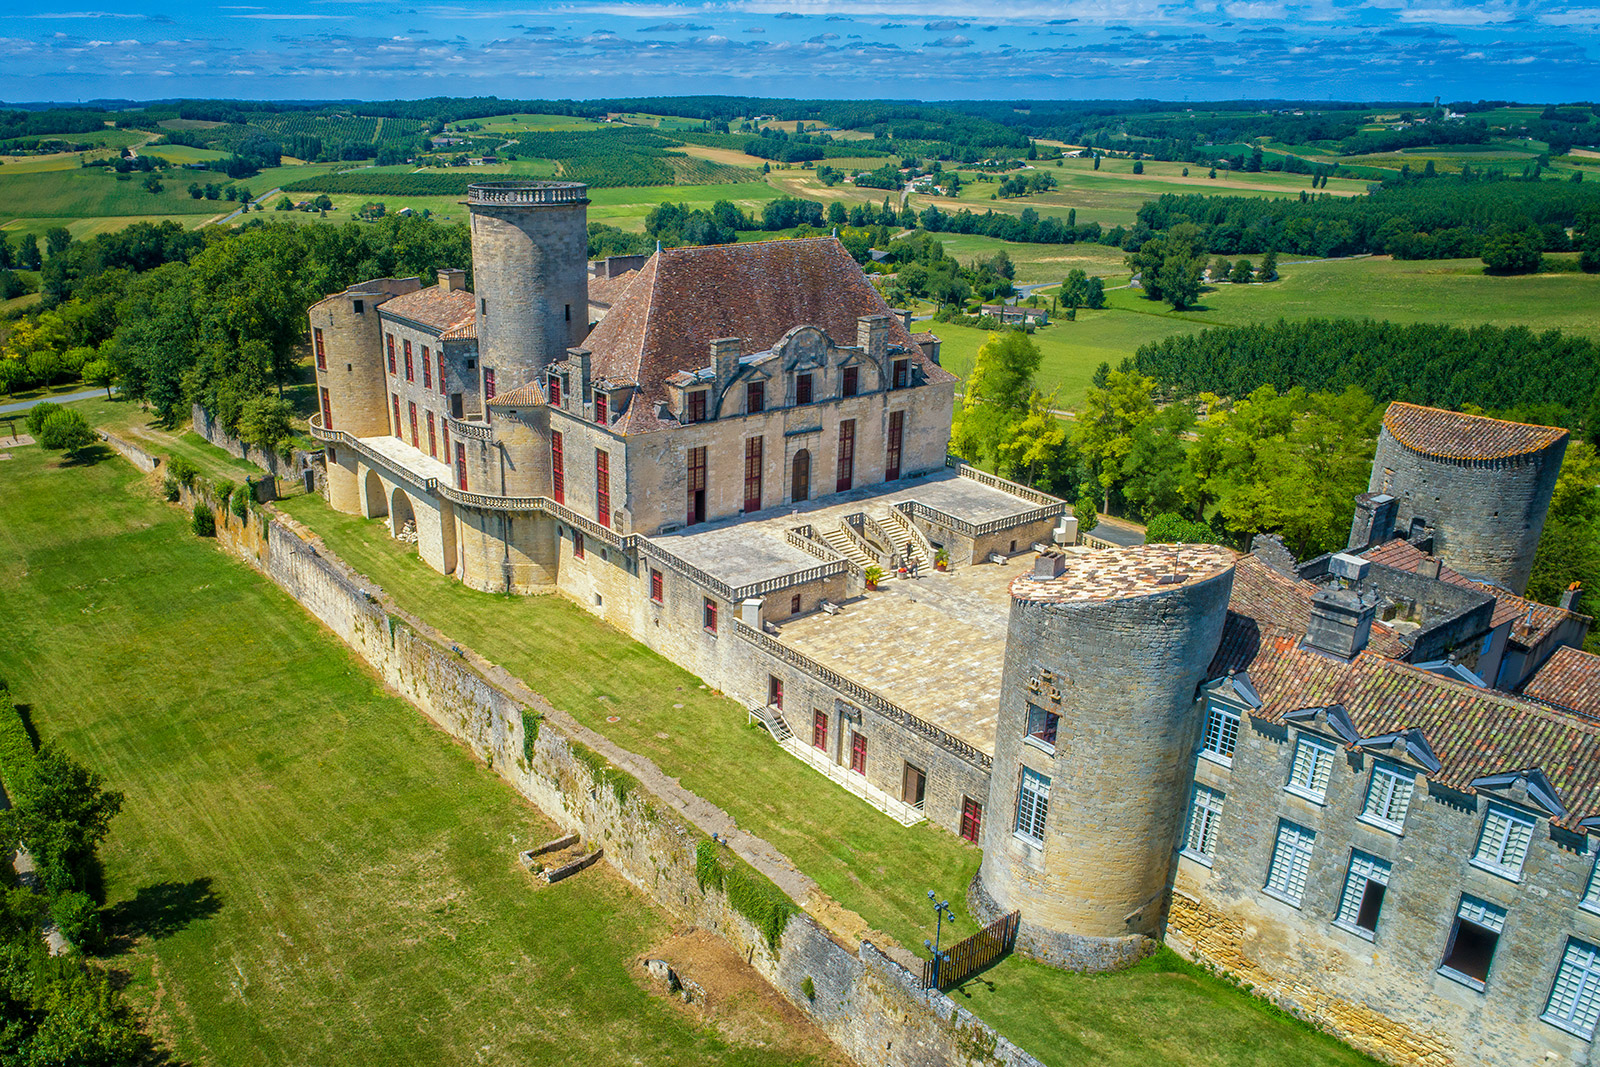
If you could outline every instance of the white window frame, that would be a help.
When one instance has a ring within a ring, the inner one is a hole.
[[[1596,862],[1591,872],[1586,891],[1579,906],[1588,911],[1600,914],[1600,856],[1597,856]]]
[[[1266,894],[1298,908],[1302,906],[1306,887],[1309,881],[1310,866],[1315,844],[1316,832],[1311,829],[1285,819],[1280,819],[1268,871],[1267,881],[1263,889]]]
[[[1358,817],[1359,821],[1398,835],[1403,835],[1404,824],[1415,789],[1415,774],[1408,769],[1374,760],[1362,812]],[[1378,811],[1394,812],[1397,805],[1400,818],[1396,820]],[[1403,799],[1395,799],[1403,792]]]
[[[1236,750],[1243,723],[1243,713],[1228,704],[1218,701],[1207,701],[1207,718],[1202,738],[1201,755],[1212,761],[1231,768],[1233,755]],[[1213,747],[1214,741],[1216,745],[1226,745],[1228,751],[1224,752],[1220,747]]]
[[[1376,926],[1370,931],[1357,923],[1368,882],[1374,882],[1388,888],[1392,868],[1389,861],[1359,850],[1352,850],[1351,858],[1333,925],[1370,941],[1375,939]]]
[[[1470,862],[1474,866],[1512,881],[1520,882],[1537,821],[1531,816],[1507,806],[1490,802],[1487,807],[1479,837]]]
[[[1320,805],[1326,804],[1326,794],[1335,757],[1333,747],[1325,741],[1308,734],[1303,733],[1298,736],[1291,765],[1289,782],[1284,786],[1286,791]]]
[[[1585,1040],[1591,1040],[1595,1037],[1600,1016],[1600,947],[1569,936],[1541,1018],[1551,1025]]]
[[[1451,938],[1443,957],[1448,960],[1454,951],[1456,938],[1459,934],[1459,922],[1466,921],[1497,934],[1496,950],[1491,953],[1490,966],[1483,981],[1449,967],[1442,961],[1436,973],[1480,992],[1485,991],[1488,977],[1492,975],[1493,958],[1498,955],[1498,940],[1503,934],[1507,911],[1491,902],[1464,893],[1460,899],[1455,917],[1452,922]]]
[[[1042,846],[1044,831],[1048,813],[1051,778],[1025,767],[1021,769],[1014,835],[1036,846]],[[1029,829],[1024,828],[1025,822]]]
[[[1208,867],[1212,866],[1216,849],[1216,841],[1225,804],[1225,793],[1196,783],[1194,788],[1182,854]]]

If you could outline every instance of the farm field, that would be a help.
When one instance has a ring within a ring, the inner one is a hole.
[[[1125,254],[1120,248],[1090,243],[1060,244],[1044,244],[1013,242],[977,235],[938,233],[933,235],[943,246],[946,252],[964,264],[977,259],[990,257],[1003,250],[1016,265],[1016,284],[1059,283],[1071,269],[1083,269],[1088,275],[1122,280],[1126,277]]]
[[[124,182],[101,168],[11,174],[7,168],[0,168],[0,218],[27,217],[83,218],[138,215],[210,215],[218,213],[213,202],[192,200],[185,190],[190,179],[180,173],[162,178],[163,190],[157,194],[143,188],[143,175],[128,175]]]
[[[545,114],[503,114],[468,120],[453,124],[450,132],[457,132],[456,127],[476,124],[482,128],[476,131],[458,131],[467,136],[510,133],[575,130],[590,130],[600,128],[598,123],[576,116]]]
[[[55,217],[40,218],[14,217],[9,218],[0,213],[0,232],[10,235],[29,233],[42,237],[47,230],[63,225],[77,241],[122,229],[137,222],[157,223],[171,220],[185,227],[197,227],[213,216],[224,213],[219,205],[227,202],[209,202],[214,206],[206,215],[188,214],[162,215],[127,215],[71,218]],[[229,210],[238,205],[228,205]]]
[[[229,153],[217,150],[180,145],[151,145],[140,149],[140,154],[163,159],[175,164],[205,162],[229,158]],[[174,181],[179,176],[173,175]]]
[[[590,222],[601,222],[627,230],[642,231],[645,217],[651,209],[663,202],[687,204],[691,208],[710,208],[717,200],[730,200],[742,209],[759,216],[762,204],[778,197],[779,193],[764,182],[753,181],[744,183],[717,185],[641,186],[591,189],[588,215]]]
[[[202,1064],[727,1064],[745,1067],[840,1061],[813,1031],[759,997],[714,1011],[711,1025],[644,988],[636,960],[671,934],[660,914],[602,864],[560,886],[539,889],[515,862],[514,851],[555,835],[552,825],[409,705],[386,693],[338,642],[269,582],[188,532],[184,514],[157,501],[140,476],[116,457],[68,468],[34,447],[15,450],[0,484],[0,611],[9,622],[0,667],[43,739],[63,746],[127,796],[103,849],[108,899],[127,948],[102,962],[126,975],[129,997],[181,1063]]]

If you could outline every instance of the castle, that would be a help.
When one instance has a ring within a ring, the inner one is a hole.
[[[584,186],[514,181],[469,189],[475,291],[453,270],[425,289],[417,279],[377,279],[328,297],[310,310],[330,504],[341,511],[385,518],[435,568],[483,591],[559,591],[744,703],[783,749],[903,823],[927,821],[983,845],[969,900],[982,917],[1020,910],[1019,951],[1057,965],[1101,971],[1138,959],[1159,938],[1394,1063],[1590,1061],[1600,1002],[1600,659],[1577,651],[1589,627],[1573,592],[1557,607],[1522,598],[1565,444],[1565,432],[1396,404],[1387,411],[1369,492],[1358,498],[1347,551],[1301,562],[1266,538],[1247,556],[1205,545],[1082,548],[1064,503],[946,458],[956,379],[940,366],[937,337],[909,333],[834,239],[677,249],[587,265]],[[922,575],[872,586],[873,569]]]

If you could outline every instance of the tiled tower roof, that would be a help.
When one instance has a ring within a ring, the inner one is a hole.
[[[1383,420],[1387,431],[1406,448],[1429,456],[1457,460],[1491,460],[1539,452],[1565,438],[1568,433],[1565,429],[1512,422],[1395,401],[1388,407]]]

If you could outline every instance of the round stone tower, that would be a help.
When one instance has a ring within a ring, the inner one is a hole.
[[[1080,970],[1108,970],[1143,956],[1165,915],[1170,864],[1185,817],[1202,714],[1195,694],[1221,639],[1233,578],[1235,554],[1218,546],[1162,544],[1106,551],[1080,550],[1041,555],[1032,574],[1014,579],[991,783],[983,830],[983,860],[970,900],[983,921],[1020,909],[1019,950],[1044,962]]]
[[[476,324],[481,367],[495,375],[495,392],[507,392],[535,379],[549,363],[565,359],[567,348],[581,344],[589,329],[587,254],[587,188],[583,183],[542,181],[505,181],[471,184],[468,189],[475,290],[478,300]]]
[[[1368,490],[1396,498],[1396,525],[1402,537],[1433,531],[1434,553],[1455,570],[1522,594],[1525,590],[1569,436],[1564,429],[1518,423],[1396,402],[1386,410]]]

